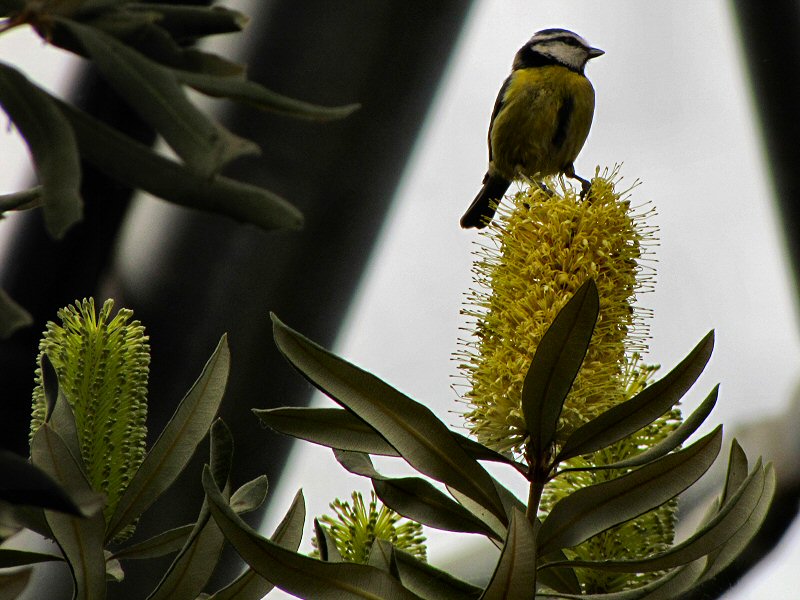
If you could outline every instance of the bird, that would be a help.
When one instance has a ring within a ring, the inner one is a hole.
[[[592,123],[595,101],[594,88],[583,72],[588,61],[604,54],[603,50],[590,46],[584,38],[566,29],[551,28],[538,31],[515,55],[511,73],[505,80],[498,94],[490,120],[488,135],[489,163],[481,189],[460,221],[461,228],[484,228],[489,224],[496,210],[493,205],[502,198],[512,181],[523,177],[534,178],[562,173],[581,182],[583,197],[589,191],[590,182],[576,175],[573,163],[584,144]]]

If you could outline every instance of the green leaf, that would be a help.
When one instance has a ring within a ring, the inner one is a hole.
[[[64,561],[63,557],[56,555],[44,553],[26,551],[2,547],[0,550],[0,568],[8,568],[50,561]]]
[[[328,562],[344,562],[337,545],[335,540],[328,529],[321,524],[316,517],[314,520],[314,528],[317,545],[320,555],[321,560]]]
[[[400,453],[378,432],[357,416],[346,409],[336,408],[282,407],[271,409],[251,409],[262,424],[280,433],[332,448],[376,455],[400,457]],[[500,454],[465,436],[451,431],[452,435],[460,446],[476,460],[485,460],[512,465],[518,470],[524,470],[525,466],[517,463],[511,458]]]
[[[507,538],[494,572],[488,585],[481,596],[481,600],[501,600],[531,598],[536,587],[536,564],[537,560],[536,535],[532,526],[523,513],[516,511],[512,514]]]
[[[77,144],[71,127],[48,94],[31,82],[21,73],[10,65],[0,62],[0,104],[23,136],[33,158],[41,187],[45,224],[49,233],[55,238],[60,239],[70,227],[82,218],[82,200],[80,194],[81,172]]]
[[[31,568],[9,573],[0,573],[0,600],[16,600],[25,590],[28,584],[33,571],[32,567]]]
[[[493,538],[493,542],[500,547],[507,534],[507,526],[501,522],[489,511],[467,496],[448,486],[448,491],[462,507],[463,507],[471,514],[486,525],[495,535],[488,537]],[[497,487],[501,487],[498,482]],[[511,513],[507,511],[510,517]]]
[[[9,337],[15,332],[20,329],[28,326],[33,323],[33,319],[30,313],[13,300],[4,290],[0,289],[0,338],[5,339]]]
[[[191,103],[171,70],[160,65],[99,30],[69,20],[56,17],[56,21],[78,39],[104,78],[109,84],[143,120],[154,128],[193,171],[202,176],[209,178],[228,162],[241,155],[258,153],[258,148],[254,143],[234,135],[219,124],[214,122]]]
[[[67,104],[59,102],[59,106],[69,120],[75,132],[82,157],[109,176],[133,188],[139,188],[178,205],[219,214],[269,230],[278,228],[297,229],[302,227],[303,219],[302,214],[284,199],[268,190],[220,176],[210,179],[198,175],[182,165],[158,155],[150,149]]]
[[[77,518],[62,513],[46,510],[45,515],[48,524],[69,566],[75,587],[73,598],[77,600],[103,600],[106,596],[105,559],[103,548],[104,521],[102,511],[98,510],[92,516]],[[85,476],[62,439],[46,422],[37,431],[31,443],[32,460],[73,495],[78,494],[90,495],[93,493]]]
[[[744,451],[736,439],[734,438],[731,443],[730,449],[724,489],[720,500],[720,504],[724,504],[729,496],[744,482],[748,475],[748,460]]]
[[[477,599],[482,593],[482,589],[457,578],[446,572],[418,559],[411,554],[395,547],[394,552],[398,574],[403,585],[417,595],[428,600],[464,600]]]
[[[209,600],[259,600],[272,590],[274,585],[262,577],[249,566],[239,577],[230,584],[209,597]],[[291,506],[271,537],[272,541],[289,550],[296,551],[301,543],[305,516],[305,504],[302,490],[298,490]]]
[[[199,517],[185,543],[157,586],[147,598],[149,600],[193,600],[200,593],[215,569],[225,539],[215,522],[211,517],[207,506],[204,502]]]
[[[216,483],[219,487],[224,488],[228,483],[232,466],[233,452],[234,447],[232,435],[228,427],[221,418],[217,418],[213,423],[210,429],[210,451],[209,466]]]
[[[219,6],[206,7],[129,2],[125,4],[126,11],[137,12],[154,13],[158,15],[157,22],[159,26],[167,31],[173,37],[179,40],[192,40],[214,34],[234,33],[242,30],[248,22],[248,17],[240,12]]]
[[[260,536],[230,509],[215,484],[209,470],[204,468],[203,481],[212,514],[228,540],[234,546],[241,557],[259,574],[290,594],[318,600],[378,599],[392,600],[419,599],[388,574],[370,566],[352,563],[336,563],[319,561],[286,549],[275,543]]]
[[[505,464],[513,467],[524,476],[527,476],[528,471],[527,466],[515,461],[511,455],[501,454],[468,437],[453,431],[450,432],[458,443],[470,456],[476,460],[483,460]]]
[[[108,582],[112,581],[118,583],[123,581],[125,577],[125,574],[121,564],[117,559],[111,557],[111,552],[107,550],[104,550],[104,554],[106,559],[106,581]]]
[[[744,526],[748,523],[762,496],[765,478],[760,462],[749,477],[713,518],[687,539],[662,553],[638,560],[618,561],[585,561],[577,560],[553,563],[552,566],[582,567],[605,571],[633,573],[664,571],[692,562],[709,554],[724,544]],[[543,565],[547,568],[552,565]]]
[[[72,21],[79,21],[93,29],[102,31],[126,45],[132,51],[137,52],[158,64],[168,67],[228,76],[244,76],[244,67],[221,57],[186,45],[186,40],[177,40],[162,26],[165,22],[157,12],[163,4],[147,4],[151,9],[138,12],[128,10],[130,4],[125,3],[120,10],[108,10],[88,18],[73,18]],[[56,21],[50,31],[50,38],[53,44],[81,56],[87,56],[87,52],[78,39]]]
[[[253,81],[229,77],[224,77],[185,71],[175,71],[175,77],[182,83],[208,96],[229,99],[242,102],[260,109],[296,118],[320,121],[325,121],[345,118],[360,108],[360,104],[352,104],[336,107],[321,106],[287,97],[272,91]]]
[[[182,471],[211,426],[221,403],[228,377],[230,358],[226,336],[223,336],[200,376],[178,407],[128,486],[107,526],[106,539],[113,539],[116,534],[139,517],[172,483]]]
[[[444,424],[425,406],[411,399],[373,375],[334,355],[283,324],[276,316],[272,315],[274,335],[277,345],[286,358],[313,384],[341,405],[350,410],[379,432],[403,457],[409,464],[422,473],[461,491],[492,511],[503,522],[506,518],[502,504],[489,475],[481,465],[464,451]]]
[[[615,469],[622,469],[640,466],[663,456],[674,450],[693,434],[705,420],[712,410],[716,403],[718,395],[719,385],[717,385],[699,407],[679,426],[663,440],[639,454],[628,459],[606,465],[599,465],[594,467],[565,469],[561,472],[580,470]]]
[[[399,575],[393,546],[390,542],[376,537],[371,545],[368,559],[366,564],[372,566],[388,573],[394,578],[399,581]]]
[[[532,457],[530,462],[539,463],[539,458],[549,452],[555,433],[564,402],[581,367],[590,343],[599,312],[599,296],[594,280],[588,279],[575,293],[561,310],[545,333],[535,352],[523,384],[522,393],[522,408],[530,440],[527,447]]]
[[[702,569],[702,561],[697,561],[684,567],[678,568],[658,579],[638,588],[619,592],[607,593],[603,592],[595,594],[574,594],[555,592],[549,592],[543,596],[549,599],[556,598],[572,600],[674,600],[685,597],[683,595],[697,580]]]
[[[46,420],[53,429],[62,439],[79,467],[86,475],[86,470],[81,451],[76,421],[72,407],[67,400],[59,384],[56,372],[46,352],[42,357],[41,363],[42,375],[48,409]]]
[[[268,481],[266,475],[262,475],[239,487],[232,495],[230,502],[231,508],[238,514],[245,514],[256,510],[261,507],[266,499],[268,491]]]
[[[211,516],[205,500],[192,532],[153,592],[148,596],[148,600],[194,600],[209,580],[217,564],[224,542],[224,536]],[[225,497],[229,496],[229,480],[233,451],[233,440],[229,429],[222,419],[217,418],[210,429],[210,448],[209,471],[217,486],[223,488]]]
[[[737,531],[723,546],[710,555],[704,571],[700,580],[702,582],[712,579],[731,563],[741,554],[762,526],[768,512],[776,490],[776,480],[775,471],[771,463],[768,463],[764,469],[764,484],[758,504],[751,514],[749,519],[742,528]]]
[[[395,478],[386,477],[375,470],[368,455],[361,453],[334,450],[334,455],[343,467],[352,473],[370,478],[377,495],[384,504],[396,512],[413,521],[439,529],[468,533],[478,533],[491,538],[502,539],[489,526],[465,508],[444,494],[427,481],[418,477]]]
[[[0,474],[2,474],[0,486],[0,499],[14,505],[28,505],[58,511],[77,516],[82,516],[82,511],[67,491],[53,478],[44,470],[11,452],[0,449]]]
[[[17,192],[0,195],[0,213],[16,210],[25,210],[41,207],[44,201],[43,196],[43,188],[40,184],[31,188]]]
[[[561,548],[572,547],[613,526],[638,516],[666,502],[686,489],[704,474],[714,461],[721,447],[722,431],[721,426],[685,449],[666,456],[616,479],[580,489],[556,503],[548,516],[543,522],[538,539],[540,555],[546,555]]]
[[[194,528],[193,523],[168,530],[141,542],[128,546],[117,551],[112,554],[111,558],[119,560],[150,559],[156,558],[179,551],[183,546]]]
[[[609,445],[632,434],[651,423],[671,409],[691,387],[702,372],[710,357],[713,349],[714,335],[712,331],[702,340],[682,362],[663,378],[653,383],[631,399],[608,410],[579,428],[566,440],[556,459],[557,463],[576,456],[593,452]]]
[[[192,523],[168,530],[141,542],[127,546],[111,554],[110,558],[121,560],[127,560],[157,558],[178,551],[183,547],[194,528],[196,524]],[[242,486],[232,495],[230,502],[232,509],[238,514],[246,513],[256,509],[262,504],[266,494],[266,476],[263,475]]]
[[[388,456],[400,456],[399,452],[393,447],[374,429],[354,414],[344,409],[334,408],[306,408],[283,407],[271,409],[252,409],[262,424],[280,433],[332,448]]]

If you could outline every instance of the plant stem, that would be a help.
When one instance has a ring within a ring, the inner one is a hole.
[[[546,478],[543,470],[532,468],[530,472],[531,477],[529,479],[530,483],[528,501],[526,515],[531,524],[535,524],[536,517],[538,513],[538,509],[541,499]]]

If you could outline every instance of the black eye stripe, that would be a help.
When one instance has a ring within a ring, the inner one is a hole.
[[[545,39],[533,40],[532,42],[532,46],[548,44],[553,43],[563,43],[570,46],[581,48],[587,47],[582,42],[575,38],[571,36],[559,36],[557,37],[550,37]]]

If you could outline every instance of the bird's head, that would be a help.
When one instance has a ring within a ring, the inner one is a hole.
[[[604,51],[590,46],[586,40],[573,32],[563,29],[553,29],[540,30],[519,50],[515,58],[513,68],[517,69],[554,64],[559,64],[582,74],[588,60],[603,55]]]

